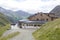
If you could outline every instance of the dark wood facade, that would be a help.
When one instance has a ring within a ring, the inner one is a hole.
[[[56,17],[54,13],[44,13],[40,12],[42,13],[37,13],[27,18],[31,21],[52,21],[58,18],[59,17]]]

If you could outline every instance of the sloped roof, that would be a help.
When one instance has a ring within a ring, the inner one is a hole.
[[[26,21],[19,21],[19,22],[27,24],[43,24],[47,22],[48,21],[30,21],[24,20]]]
[[[47,15],[48,17],[58,17],[54,13],[42,13],[42,12],[40,13],[40,12],[33,15],[29,17],[28,18],[30,18],[40,14],[44,14]],[[48,15],[49,15],[49,16]]]

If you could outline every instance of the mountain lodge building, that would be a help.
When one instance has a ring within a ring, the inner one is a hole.
[[[28,16],[28,20],[19,20],[18,25],[20,28],[37,28],[41,26],[43,24],[44,24],[49,21],[52,21],[58,18],[57,15],[56,17],[54,13],[44,13],[40,12],[42,13],[37,13],[29,17]]]
[[[36,14],[29,17],[27,18],[31,21],[52,21],[58,18],[57,15],[56,17],[54,13],[44,13],[40,12],[42,13],[36,13]]]

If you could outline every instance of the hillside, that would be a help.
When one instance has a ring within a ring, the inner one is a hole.
[[[4,32],[8,29],[10,28],[10,22],[4,14],[0,13],[0,38]]]
[[[9,17],[7,18],[11,19],[9,20],[13,22],[11,23],[14,23],[18,21],[19,20],[24,19],[22,18],[26,18],[31,15],[27,12],[20,10],[16,11],[8,10],[4,8],[0,7],[0,12],[7,16]]]
[[[10,23],[10,22],[7,18],[6,16],[1,13],[0,14],[0,26],[5,26],[5,25]]]
[[[50,22],[47,23],[41,26],[41,28],[34,32],[33,35],[34,36],[36,40],[60,40],[60,19],[57,19],[57,20]]]
[[[60,17],[60,5],[57,6],[50,11],[50,13],[55,13],[56,15],[56,16]]]

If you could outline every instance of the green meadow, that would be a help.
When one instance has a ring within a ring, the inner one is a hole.
[[[35,39],[36,40],[60,40],[60,19],[56,19],[56,20],[49,22],[41,26],[41,28],[37,30],[33,33],[33,35]]]

